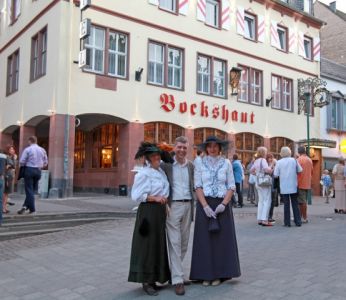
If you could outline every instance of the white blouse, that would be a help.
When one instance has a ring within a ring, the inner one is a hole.
[[[168,197],[169,193],[169,184],[166,176],[164,172],[161,168],[157,170],[148,166],[144,166],[135,176],[134,183],[132,187],[131,193],[131,197],[133,201],[138,202],[147,202],[147,196],[161,196]]]
[[[235,184],[232,166],[229,160],[219,156],[215,158],[210,156],[205,156],[200,163],[195,166],[194,178],[195,182],[195,188],[202,188],[205,196],[223,198],[229,189],[235,190]]]

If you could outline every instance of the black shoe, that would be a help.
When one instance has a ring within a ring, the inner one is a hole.
[[[150,296],[157,296],[158,294],[157,292],[152,285],[147,283],[143,283],[142,286],[144,291]]]
[[[15,204],[15,203],[8,201],[7,204],[11,206],[14,206]]]
[[[242,208],[244,206],[239,204],[235,207],[238,208]]]
[[[19,214],[24,214],[27,209],[26,207],[22,207],[21,209],[16,212]]]

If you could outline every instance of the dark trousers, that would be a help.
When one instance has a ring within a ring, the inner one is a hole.
[[[276,189],[272,189],[271,196],[272,200],[271,205],[269,212],[269,219],[272,219],[273,217],[274,206],[278,206],[278,194]]]
[[[236,192],[238,196],[238,204],[239,206],[243,206],[243,198],[242,194],[241,183],[235,183],[236,185]],[[232,197],[232,203],[234,204],[236,203],[234,194]]]
[[[0,175],[0,224],[2,223],[3,215],[3,202],[2,204],[3,198],[3,194],[5,181],[4,180],[3,175]]]
[[[301,218],[299,209],[298,204],[298,194],[296,193],[292,194],[281,194],[282,198],[284,202],[284,225],[289,226],[290,226],[290,199],[291,201],[292,209],[293,211],[294,221],[297,226],[300,226],[301,224]]]
[[[34,193],[37,192],[38,188],[38,181],[40,180],[41,176],[41,171],[39,168],[27,167],[26,166],[25,171],[24,180],[26,197],[23,206],[30,210],[32,212],[36,211],[35,210],[35,200]]]

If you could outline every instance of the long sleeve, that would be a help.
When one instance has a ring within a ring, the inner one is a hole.
[[[228,167],[226,173],[226,189],[229,190],[234,190],[236,189],[234,175],[232,165],[229,160],[226,160],[226,163]]]
[[[194,173],[194,185],[195,189],[199,188],[203,188],[202,176],[201,163],[197,163],[199,164],[195,164]]]
[[[134,183],[132,187],[131,193],[131,197],[133,201],[138,202],[146,202],[146,200],[151,190],[150,180],[149,179],[147,175],[143,172],[140,172],[135,175]]]

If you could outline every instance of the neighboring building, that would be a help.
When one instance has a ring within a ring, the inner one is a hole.
[[[177,136],[184,134],[190,140],[189,158],[194,156],[194,145],[201,143],[206,136],[213,134],[232,141],[233,146],[228,155],[236,152],[245,163],[251,159],[259,145],[264,145],[276,155],[285,144],[293,148],[296,141],[306,138],[306,117],[297,113],[298,101],[297,78],[320,77],[319,32],[323,22],[311,15],[312,1],[246,0],[163,0],[135,1],[107,0],[92,1],[92,5],[82,12],[82,18],[89,18],[92,24],[90,36],[80,44],[79,35],[81,15],[78,1],[55,0],[27,1],[2,1],[0,32],[0,73],[8,75],[0,83],[0,146],[13,142],[22,152],[28,136],[36,133],[40,144],[48,150],[51,191],[63,196],[71,195],[73,189],[112,192],[122,185],[131,186],[133,178],[134,155],[141,140],[172,143]],[[319,138],[319,109],[311,110],[311,138]],[[230,70],[234,67],[242,67],[239,89],[234,91],[230,85]],[[77,68],[80,48],[87,48],[86,65],[83,69]],[[319,178],[314,184],[318,186]]]
[[[335,62],[346,66],[346,13],[341,11],[336,8],[338,2],[336,1],[331,2],[329,6],[320,2],[319,0],[314,3],[314,12],[315,16],[326,22],[326,25],[322,27],[321,32],[321,51],[322,57]],[[341,2],[345,2],[344,0]]]

